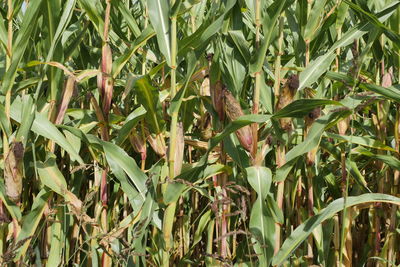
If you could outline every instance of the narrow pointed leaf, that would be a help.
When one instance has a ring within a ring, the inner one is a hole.
[[[149,13],[149,17],[154,29],[156,33],[157,40],[160,50],[164,56],[168,65],[171,66],[171,54],[170,31],[170,23],[169,16],[170,10],[169,1],[161,0],[148,0],[147,2]]]

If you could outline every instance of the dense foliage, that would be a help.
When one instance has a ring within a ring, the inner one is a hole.
[[[383,0],[77,0],[5,0],[0,3],[0,140],[0,260],[3,265],[68,266],[231,266],[310,266],[371,266],[400,264],[399,230],[400,126],[399,106],[400,102],[400,1]]]

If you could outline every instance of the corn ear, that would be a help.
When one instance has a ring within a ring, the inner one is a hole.
[[[75,87],[76,81],[75,77],[71,76],[69,76],[67,80],[65,82],[62,97],[61,102],[58,107],[57,116],[55,122],[55,124],[61,124],[63,120],[70,101],[71,101]]]
[[[183,163],[184,147],[184,137],[183,126],[181,122],[178,125],[177,130],[176,143],[174,159],[174,171],[175,175],[179,175],[181,172]]]
[[[206,76],[203,81],[200,88],[200,95],[203,96],[211,96],[210,87],[210,80],[209,76]]]
[[[204,140],[209,140],[212,136],[213,133],[212,132],[211,117],[209,113],[205,113],[202,117],[200,121],[200,126],[199,124],[201,136]]]
[[[394,70],[390,69],[389,72],[388,72],[383,75],[381,84],[383,88],[384,87],[387,88],[392,86],[392,75],[393,71]]]
[[[223,85],[221,81],[217,81],[216,83],[211,85],[211,89],[210,92],[213,106],[219,117],[220,121],[223,121],[224,119],[224,112],[223,93]]]
[[[337,125],[338,131],[340,135],[345,135],[347,130],[349,126],[350,121],[350,117],[347,117],[339,121]]]
[[[315,121],[315,120],[319,118],[321,114],[321,109],[322,108],[318,107],[311,111],[305,119],[306,129],[307,133],[311,126]],[[307,153],[307,157],[306,161],[309,166],[313,165],[315,162],[315,156],[318,149],[318,147],[316,147]]]
[[[240,117],[244,115],[239,102],[236,99],[227,89],[223,89],[225,113],[229,120],[233,121]],[[252,142],[253,144],[252,132],[251,128],[248,124],[247,126],[243,127],[236,131],[236,134],[241,144],[247,151],[251,152],[252,150]]]
[[[146,131],[147,139],[147,140],[154,151],[158,156],[163,157],[166,155],[166,149],[165,145],[162,141],[162,137],[163,138],[161,134],[154,136],[147,132]]]
[[[16,203],[19,203],[21,199],[22,186],[23,172],[24,167],[23,166],[24,148],[22,142],[14,141],[10,147],[10,149],[4,163],[5,165],[4,173],[6,194],[10,200]]]
[[[299,86],[299,79],[298,75],[291,75],[287,80],[285,84],[281,89],[276,107],[276,111],[280,110],[292,102],[295,95]],[[279,120],[282,128],[283,129],[288,131],[292,129],[292,125],[291,120],[290,118],[284,118]]]
[[[142,161],[146,159],[147,155],[146,145],[145,142],[141,136],[134,130],[129,137],[130,142],[132,146],[135,151],[136,152],[141,154],[141,159]]]
[[[103,104],[102,102],[103,111],[106,117],[108,116],[110,110],[112,97],[113,93],[113,82],[111,77],[112,65],[112,52],[110,46],[106,43],[107,44],[103,45],[102,52],[102,64],[101,66],[103,74],[102,75],[102,81],[101,88],[102,96]]]

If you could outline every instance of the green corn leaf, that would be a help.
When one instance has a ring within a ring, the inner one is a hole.
[[[7,35],[7,31],[5,27],[4,22],[5,21],[1,13],[0,15],[0,40],[1,44],[3,47],[7,47],[7,39],[8,39]]]
[[[337,112],[331,113],[321,117],[314,122],[311,127],[304,141],[289,151],[285,156],[287,161],[290,161],[295,158],[303,154],[308,152],[314,148],[319,144],[322,134],[329,125],[331,123],[339,118],[344,115],[348,113],[348,111],[341,111]]]
[[[22,97],[22,102],[24,103],[22,112],[21,125],[18,129],[16,136],[16,140],[22,142],[25,148],[27,143],[27,142],[30,130],[31,130],[32,125],[35,118],[36,106],[34,103],[33,99],[30,95],[26,95]]]
[[[119,75],[122,70],[129,60],[139,48],[145,45],[147,41],[155,35],[154,31],[151,27],[147,27],[138,37],[135,41],[134,43],[128,51],[113,62],[112,71],[114,79],[115,78]]]
[[[33,234],[34,234],[42,218],[43,213],[48,203],[47,204],[48,199],[52,196],[52,192],[45,190],[47,189],[42,189],[35,198],[31,208],[30,212],[22,218],[22,225],[21,230],[17,238],[16,242],[23,242],[23,245],[16,251],[15,260],[19,260],[22,257],[26,255],[26,252],[31,242]]]
[[[327,137],[332,138],[339,140],[341,140],[355,144],[361,145],[363,146],[381,150],[385,150],[395,152],[396,150],[371,137],[365,136],[345,136],[337,134],[327,132],[326,135]]]
[[[388,155],[383,155],[374,153],[362,147],[359,147],[354,150],[354,153],[358,153],[375,159],[379,160],[383,162],[392,168],[398,170],[400,170],[400,160],[392,156]]]
[[[148,76],[144,76],[138,79],[137,79],[134,86],[136,90],[137,95],[139,102],[143,105],[146,110],[145,120],[149,125],[152,132],[157,134],[161,132],[163,128],[165,123],[162,118],[162,109],[159,97],[159,91],[151,85],[150,81]]]
[[[42,4],[44,1],[39,0],[30,2],[28,7],[29,11],[26,12],[23,19],[21,27],[18,32],[18,34],[14,42],[12,53],[12,59],[11,64],[4,77],[2,83],[2,92],[4,95],[8,91],[12,89],[17,73],[17,68],[21,61],[29,42],[31,35],[35,28],[37,24],[38,15]]]
[[[362,83],[358,86],[362,89],[367,91],[371,91],[381,95],[387,98],[400,103],[400,89],[395,86],[390,87],[386,88],[383,87],[378,85]]]
[[[11,125],[7,118],[5,111],[4,105],[0,104],[0,125],[3,132],[4,133],[9,137],[10,136],[12,132],[11,131]]]
[[[352,206],[369,203],[379,202],[388,203],[396,205],[400,205],[400,198],[388,195],[382,194],[373,193],[363,194],[364,195],[348,197],[346,203],[343,198],[341,198],[334,201],[316,215],[310,218],[303,223],[295,229],[292,233],[284,242],[282,246],[278,252],[274,257],[272,261],[272,265],[279,266],[283,264],[284,262],[294,251],[312,232],[312,231],[324,221],[330,218],[345,208],[348,208]]]
[[[40,135],[53,141],[68,152],[72,158],[72,159],[77,161],[81,164],[85,163],[84,162],[75,149],[66,139],[64,135],[57,129],[55,125],[50,122],[44,114],[36,112],[34,120],[31,127],[32,131]],[[23,105],[20,98],[17,98],[13,103],[11,109],[11,118],[19,123],[23,120],[22,115]]]
[[[326,4],[327,0],[320,0],[322,1],[317,1],[313,2],[313,6],[310,8],[310,12],[304,32],[304,37],[305,42],[309,42],[313,40],[321,25],[321,21],[323,17],[324,13],[324,8]]]
[[[308,113],[318,107],[328,105],[336,105],[341,106],[342,104],[336,101],[325,99],[316,99],[312,98],[314,99],[302,99],[296,100],[286,106],[277,112],[273,115],[273,118],[281,118],[290,117],[301,118],[308,115]]]
[[[125,20],[126,24],[137,39],[141,34],[141,31],[138,24],[128,8],[127,7],[123,2],[124,1],[114,0],[112,1],[112,5],[116,6]]]
[[[302,71],[299,78],[300,82],[299,86],[299,90],[311,85],[313,83],[324,73],[325,73],[330,66],[335,57],[335,54],[337,49],[348,45],[354,41],[360,38],[372,29],[373,26],[368,22],[367,23],[363,23],[356,26],[347,31],[342,37],[341,39],[336,42],[330,47],[328,51],[321,56],[311,62],[304,71]],[[377,16],[380,22],[384,22],[396,9],[390,4],[386,9],[381,12]]]
[[[267,13],[264,14],[263,23],[264,39],[260,48],[256,52],[252,58],[250,66],[250,72],[252,76],[257,72],[261,71],[265,58],[265,56],[270,44],[273,31],[280,15],[283,11],[285,7],[292,1],[288,0],[277,0],[268,8]]]
[[[212,39],[221,28],[225,17],[228,12],[235,6],[236,0],[228,0],[222,14],[216,19],[212,22],[205,22],[191,35],[185,38],[178,42],[178,48],[179,46],[178,55],[179,57],[183,57],[190,51],[194,51],[199,54],[209,45],[210,39]]]
[[[122,128],[119,130],[118,135],[116,139],[116,144],[121,145],[128,136],[131,131],[144,116],[146,114],[146,110],[141,106],[140,107],[136,109],[131,113],[128,115]]]
[[[171,58],[170,23],[169,16],[170,10],[169,1],[159,0],[148,0],[147,2],[149,13],[149,17],[155,31],[160,51],[162,52],[168,65],[171,66]]]
[[[253,236],[253,240],[257,244],[253,246],[256,253],[257,253],[260,265],[264,266],[268,266],[272,258],[273,254],[275,226],[273,218],[268,215],[266,199],[272,182],[272,174],[269,168],[263,167],[250,167],[246,169],[248,182],[257,193],[257,198],[252,207],[249,226]]]
[[[130,182],[134,185],[140,196],[144,201],[146,198],[145,194],[146,192],[146,185],[147,177],[140,169],[132,158],[128,156],[124,150],[117,146],[111,143],[102,141],[101,143],[104,149],[107,159],[111,166],[119,166],[113,169],[119,172],[119,169],[121,169],[127,174],[130,179]]]

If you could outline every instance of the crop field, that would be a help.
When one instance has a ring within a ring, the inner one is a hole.
[[[0,266],[262,266],[400,266],[400,1],[388,0],[2,0],[0,7]]]

